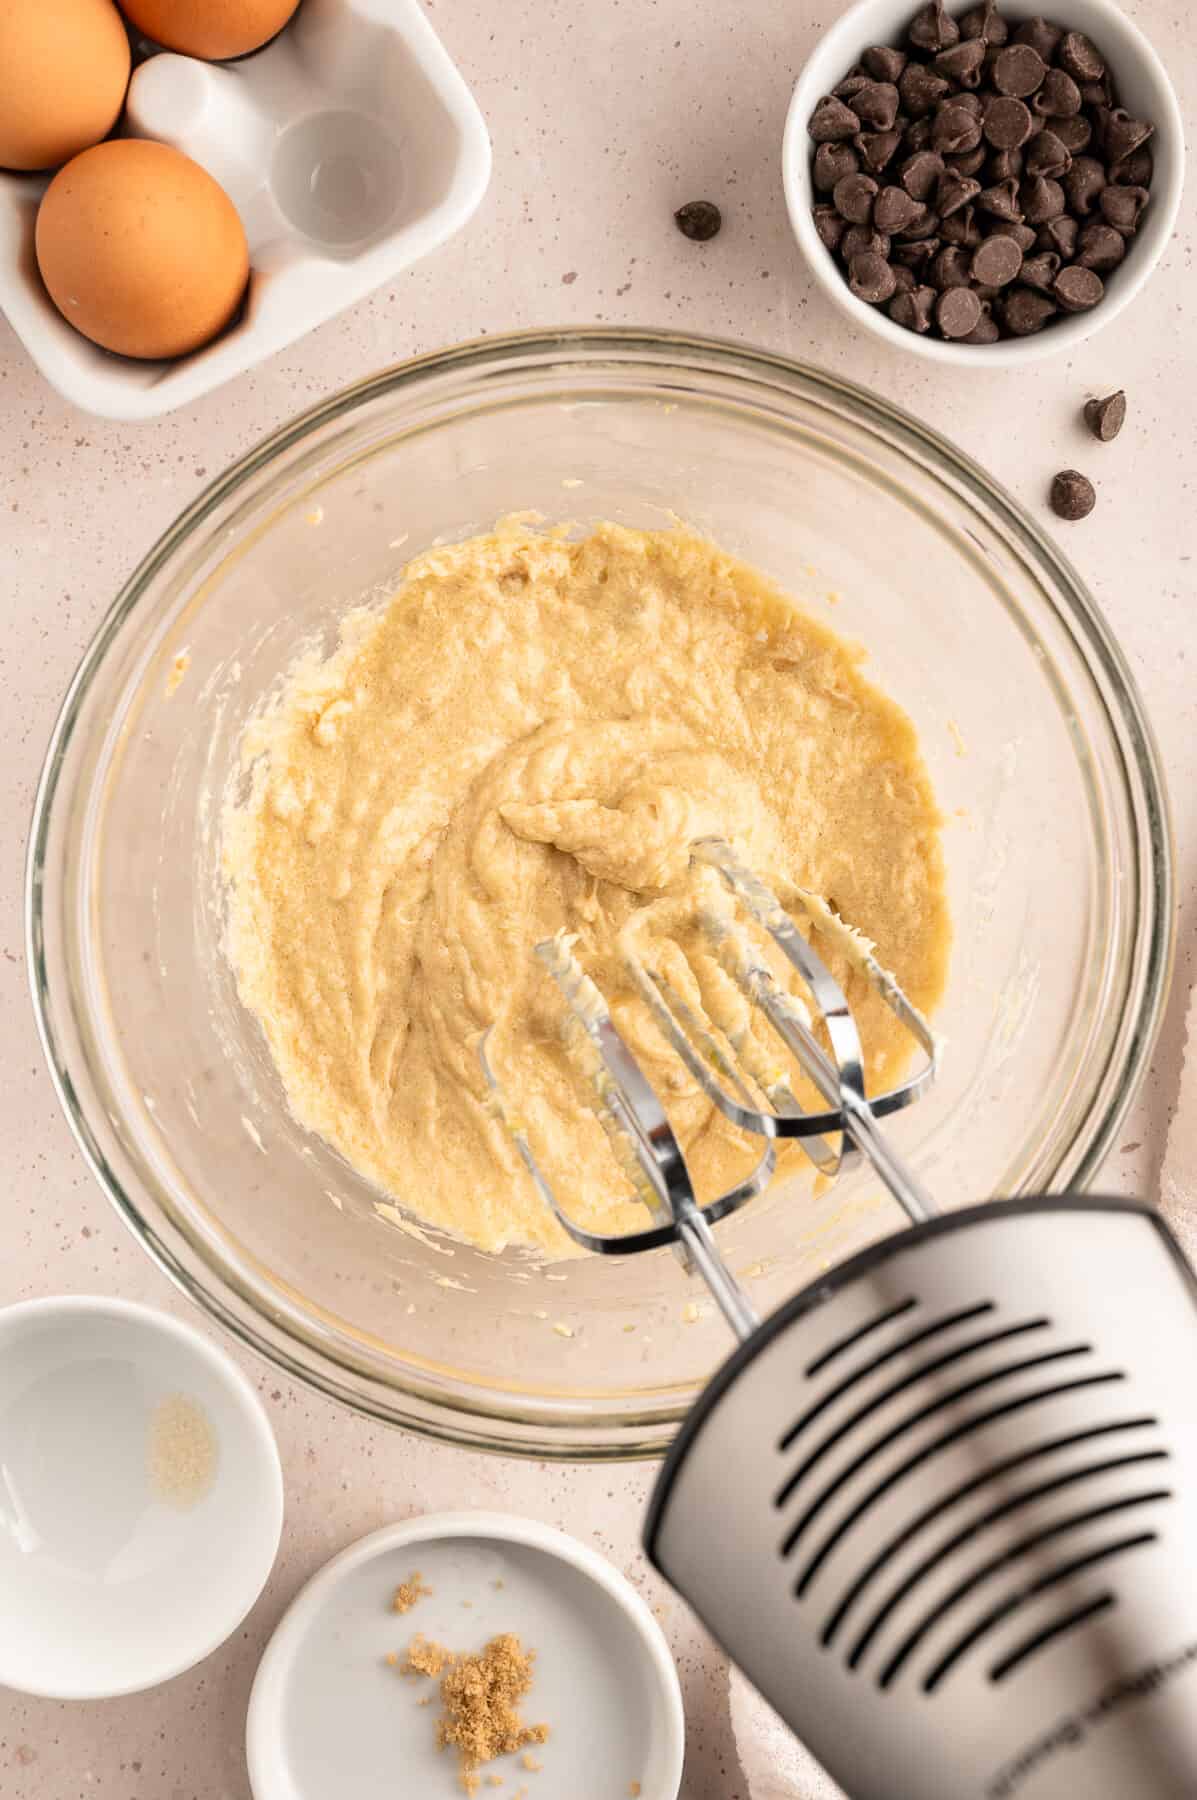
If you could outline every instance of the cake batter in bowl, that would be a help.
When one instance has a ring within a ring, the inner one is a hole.
[[[682,533],[776,582],[817,628],[865,647],[859,673],[911,720],[938,810],[953,947],[936,1024],[947,1042],[937,1089],[894,1123],[895,1140],[945,1206],[993,1194],[1084,1185],[1108,1146],[1152,1046],[1169,964],[1172,888],[1165,799],[1154,747],[1123,660],[1076,576],[1007,497],[933,433],[858,390],[794,364],[727,344],[612,330],[492,340],[402,366],[319,407],[230,470],[160,543],[116,602],[66,699],[39,796],[30,860],[31,958],[40,1023],[65,1107],[99,1178],[148,1249],[209,1311],[290,1372],[375,1415],[465,1443],[550,1456],[655,1454],[728,1346],[723,1326],[671,1256],[546,1261],[531,1229],[496,1232],[485,1250],[434,1227],[435,1207],[361,1159],[288,1098],[278,1059],[236,977],[224,823],[230,792],[248,798],[244,747],[305,666],[318,684],[353,612],[377,619],[412,558],[454,550],[509,515],[534,513],[568,545],[596,532]],[[898,1222],[872,1177],[859,1169],[822,1194],[796,1169],[719,1230],[724,1253],[762,1311]],[[543,793],[512,797],[504,830],[534,856],[564,835]],[[332,754],[345,718],[326,710]]]

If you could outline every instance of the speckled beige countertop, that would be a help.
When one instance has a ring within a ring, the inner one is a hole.
[[[1197,910],[1197,353],[1197,273],[1191,200],[1164,267],[1132,310],[1073,356],[1023,373],[964,378],[895,352],[850,329],[808,279],[788,232],[779,179],[779,143],[790,86],[818,31],[842,9],[833,0],[778,6],[775,0],[510,0],[431,0],[429,12],[474,89],[492,131],[496,161],[491,189],[473,224],[444,250],[255,372],[185,411],[141,428],[107,424],[77,413],[46,387],[0,320],[0,822],[0,1003],[5,1021],[0,1106],[5,1182],[0,1248],[0,1303],[67,1290],[121,1293],[180,1313],[189,1309],[121,1228],[77,1155],[44,1070],[26,994],[21,915],[23,842],[42,752],[64,686],[116,588],[168,523],[225,464],[290,415],[348,382],[414,353],[500,329],[601,320],[732,334],[846,374],[901,402],[969,450],[1061,536],[1109,615],[1146,697],[1172,781],[1181,912],[1176,984],[1155,1062],[1106,1174],[1110,1190],[1151,1192],[1176,1087]],[[364,1423],[250,1363],[279,1435],[289,1510],[281,1555],[266,1593],[233,1641],[193,1672],[144,1697],[87,1706],[29,1701],[0,1689],[0,1797],[16,1800],[249,1800],[241,1737],[250,1682],[265,1640],[297,1587],[337,1548],[384,1521],[449,1506],[512,1508],[565,1528],[607,1552],[658,1605],[681,1668],[690,1725],[686,1800],[745,1800],[729,1728],[723,1660],[638,1558],[638,1526],[650,1470],[561,1468],[484,1459]],[[1197,44],[1178,0],[1133,0],[1129,7],[1168,61],[1186,118],[1197,116]],[[1098,510],[1081,526],[1056,526],[1043,503],[1047,478],[1072,463],[1100,479]],[[1119,385],[1128,389],[1130,422],[1114,446],[1093,446],[1075,423],[1084,397]],[[724,232],[705,247],[682,240],[670,221],[674,206],[700,196],[724,207]]]

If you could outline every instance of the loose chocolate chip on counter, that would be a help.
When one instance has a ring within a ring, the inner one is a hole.
[[[896,281],[893,270],[884,258],[871,252],[852,256],[849,266],[849,284],[852,292],[860,299],[870,304],[882,304],[892,298],[896,289]]]
[[[926,201],[934,191],[945,168],[943,158],[936,151],[920,150],[902,162],[899,178],[903,187],[915,200]]]
[[[1027,336],[1038,332],[1058,310],[1052,299],[1019,283],[1007,290],[1002,299],[1002,317],[1007,330],[1013,336]]]
[[[1056,474],[1052,482],[1050,492],[1050,503],[1053,511],[1062,519],[1069,521],[1078,521],[1086,517],[1093,511],[1096,500],[1096,492],[1091,481],[1077,470],[1063,470]]]
[[[1137,230],[1142,213],[1149,200],[1149,192],[1145,187],[1109,184],[1100,193],[1099,204],[1103,219],[1125,237],[1133,236]]]
[[[984,234],[974,206],[969,203],[942,220],[940,230],[943,241],[973,250],[983,242]]]
[[[1000,94],[1025,99],[1034,94],[1042,84],[1047,73],[1047,65],[1035,49],[1028,44],[1013,44],[999,51],[993,61],[992,73],[993,85]]]
[[[808,126],[808,132],[812,140],[817,143],[840,141],[853,138],[860,131],[860,121],[857,115],[842,101],[828,95],[818,102]]]
[[[986,139],[995,149],[1010,149],[1020,147],[1032,137],[1034,126],[1032,113],[1023,100],[1008,96],[995,96],[985,104],[983,114],[983,131]]]
[[[1020,191],[1013,178],[993,184],[983,189],[978,196],[978,203],[983,210],[1000,220],[1013,223],[1022,222],[1024,216],[1020,201]]]
[[[1044,62],[1050,64],[1054,59],[1063,34],[1061,28],[1041,17],[1037,17],[1022,22],[1014,29],[1013,43],[1029,45],[1036,51]]]
[[[833,253],[837,249],[847,228],[845,222],[831,204],[821,204],[814,207],[813,214],[816,232],[827,249]]]
[[[840,244],[840,253],[845,263],[849,263],[856,255],[873,254],[887,260],[890,252],[890,238],[866,225],[848,225]]]
[[[827,193],[832,191],[839,180],[859,169],[860,163],[856,150],[846,142],[822,142],[818,147],[814,158],[812,179],[815,187],[819,192]]]
[[[1061,266],[1061,259],[1057,253],[1042,251],[1023,260],[1021,268],[1020,279],[1025,285],[1039,292],[1050,294]]]
[[[847,174],[837,182],[832,192],[833,203],[842,216],[851,223],[866,225],[870,223],[873,204],[880,185],[871,177],[861,172]]]
[[[907,40],[914,48],[928,52],[935,53],[958,42],[960,37],[960,30],[954,19],[947,14],[941,0],[932,0],[915,15],[907,32]]]
[[[898,151],[902,143],[902,133],[896,127],[886,131],[861,133],[852,141],[867,172],[876,176],[884,171]]]
[[[882,188],[874,204],[873,213],[873,223],[876,231],[894,234],[913,222],[921,213],[921,204],[910,196],[904,188],[891,184]]]
[[[1074,158],[1072,166],[1064,179],[1068,202],[1071,210],[1080,217],[1086,217],[1092,212],[1101,192],[1108,183],[1103,165],[1092,156],[1082,155]]]
[[[1052,122],[1052,130],[1070,153],[1074,155],[1086,149],[1090,144],[1093,136],[1091,123],[1083,114],[1071,118],[1057,119]]]
[[[1093,220],[1080,231],[1076,260],[1081,267],[1091,269],[1104,274],[1117,267],[1126,255],[1126,241],[1122,234],[1109,224]]]
[[[722,216],[719,207],[708,201],[694,201],[684,205],[674,213],[675,223],[682,234],[693,241],[704,242],[713,238],[721,230]]]
[[[897,85],[902,109],[914,119],[918,119],[930,113],[933,109],[949,92],[950,84],[924,64],[912,62],[905,69]]]
[[[1150,149],[1145,146],[1137,150],[1127,157],[1112,165],[1109,172],[1111,182],[1117,185],[1128,185],[1148,188],[1153,174],[1153,158]]]
[[[860,62],[872,80],[896,84],[906,66],[908,59],[905,52],[896,47],[879,45],[871,47],[863,52]]]
[[[990,185],[1011,180],[1017,183],[1021,180],[1024,169],[1024,155],[1021,149],[1016,148],[1004,150],[994,150],[989,156],[986,167],[986,172]]]
[[[984,0],[983,4],[976,7],[960,19],[961,36],[966,40],[981,39],[986,45],[999,47],[1007,41],[1009,34],[1008,24],[997,10],[995,0]]]
[[[1032,107],[1040,116],[1059,118],[1071,117],[1080,113],[1082,102],[1080,91],[1074,80],[1063,70],[1054,67],[1048,71],[1043,83],[1032,99]]]
[[[899,90],[892,82],[866,82],[852,99],[851,107],[863,124],[874,130],[887,131],[892,128],[899,109]]]
[[[934,204],[936,210],[942,219],[975,200],[981,191],[980,184],[975,179],[962,176],[956,169],[945,169],[936,190]]]
[[[1037,231],[1036,242],[1039,248],[1055,252],[1064,260],[1069,260],[1076,254],[1080,226],[1075,218],[1062,215],[1048,222]]]
[[[1053,295],[1061,310],[1068,313],[1088,311],[1098,304],[1104,295],[1104,283],[1094,270],[1074,264],[1061,269],[1053,288]]]
[[[1035,229],[1019,221],[999,221],[992,228],[990,235],[1008,236],[1016,243],[1024,255],[1036,245],[1037,235]]]
[[[1072,165],[1072,155],[1054,130],[1046,128],[1037,133],[1027,145],[1025,153],[1025,171],[1028,176],[1041,175],[1053,178],[1058,178],[1068,173]]]
[[[978,39],[961,42],[936,54],[933,65],[937,73],[956,86],[968,90],[980,87],[986,51],[985,43]]]
[[[970,287],[970,255],[959,245],[947,244],[940,250],[931,267],[931,278],[935,286],[941,290],[957,287],[966,288]]]
[[[1018,277],[1023,263],[1022,253],[1012,239],[995,235],[985,240],[974,251],[970,270],[973,280],[987,287],[998,289],[1005,287]]]
[[[888,309],[889,315],[897,324],[924,335],[931,327],[933,312],[937,296],[934,289],[921,284],[911,290],[897,293],[891,301]]]
[[[1027,223],[1038,226],[1045,224],[1065,211],[1065,191],[1059,182],[1045,176],[1033,176],[1023,181],[1019,192],[1023,215]]]
[[[1139,150],[1153,134],[1154,127],[1148,122],[1132,118],[1123,108],[1115,108],[1110,112],[1106,122],[1102,145],[1105,156],[1110,164],[1118,164]]]
[[[1057,60],[1067,73],[1079,82],[1099,81],[1105,75],[1105,63],[1095,46],[1083,33],[1070,31],[1064,34],[1058,46]]]
[[[981,141],[982,131],[981,121],[961,105],[954,103],[947,103],[937,112],[932,127],[932,146],[942,154],[958,154],[976,148]]]
[[[1094,437],[1103,442],[1111,441],[1121,431],[1126,415],[1126,396],[1124,390],[1118,390],[1102,398],[1092,398],[1086,402],[1083,411],[1084,420]]]
[[[938,298],[935,309],[936,322],[943,336],[952,340],[964,338],[976,328],[982,316],[982,303],[976,292],[966,286],[952,286],[944,291]]]

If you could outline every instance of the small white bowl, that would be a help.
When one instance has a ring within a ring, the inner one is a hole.
[[[283,1486],[277,1450],[264,1409],[246,1378],[196,1331],[149,1309],[111,1298],[64,1297],[17,1304],[0,1312],[0,1684],[45,1698],[94,1699],[136,1692],[170,1679],[206,1657],[232,1633],[260,1594],[275,1559],[283,1516]]]
[[[1183,187],[1184,139],[1181,111],[1169,77],[1150,42],[1112,0],[1060,0],[1057,6],[1038,0],[999,0],[1001,13],[1016,21],[1043,15],[1090,37],[1108,60],[1123,104],[1136,116],[1154,122],[1152,199],[1122,264],[1105,278],[1107,294],[1090,312],[1055,318],[1038,334],[988,345],[963,345],[897,326],[884,311],[856,298],[816,231],[811,210],[815,203],[808,124],[818,100],[831,91],[870,45],[900,44],[920,0],[858,0],[820,40],[797,81],[789,107],[783,141],[783,182],[791,226],[814,276],[831,300],[852,320],[894,346],[940,362],[976,368],[1010,368],[1071,349],[1116,318],[1144,286],[1164,252],[1175,227]],[[971,9],[977,0],[954,0],[947,10],[955,17]]]
[[[576,1540],[533,1521],[483,1511],[420,1518],[377,1531],[343,1551],[313,1577],[284,1616],[263,1657],[251,1694],[247,1730],[248,1763],[254,1800],[398,1800],[461,1800],[458,1760],[436,1745],[437,1682],[404,1677],[387,1657],[399,1657],[417,1633],[454,1650],[479,1650],[494,1635],[514,1631],[537,1654],[534,1685],[522,1708],[527,1723],[548,1723],[550,1738],[533,1753],[544,1774],[525,1778],[519,1756],[486,1766],[480,1792],[491,1792],[487,1776],[501,1774],[508,1796],[520,1787],[569,1800],[613,1800],[637,1791],[644,1800],[677,1800],[684,1757],[684,1718],[677,1674],[661,1629],[641,1597],[605,1559]],[[428,1593],[403,1617],[390,1606],[395,1589],[418,1572]]]

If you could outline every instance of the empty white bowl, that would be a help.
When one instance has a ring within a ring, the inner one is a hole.
[[[814,276],[830,299],[853,321],[896,347],[941,362],[976,368],[1010,368],[1071,349],[1116,318],[1144,286],[1159,261],[1174,230],[1183,186],[1185,138],[1177,97],[1162,62],[1144,35],[1112,0],[1008,0],[998,0],[1001,13],[1015,21],[1042,15],[1090,37],[1107,59],[1123,104],[1136,116],[1154,122],[1152,198],[1121,265],[1107,276],[1104,300],[1091,311],[1055,318],[1037,334],[986,345],[965,345],[910,331],[892,321],[884,310],[856,298],[816,231],[811,211],[818,197],[813,187],[808,123],[819,99],[830,92],[870,45],[900,44],[921,0],[857,0],[821,38],[797,81],[788,112],[783,142],[783,182],[792,228]],[[972,9],[977,0],[953,0],[947,9],[954,17]]]
[[[112,1299],[67,1297],[20,1303],[0,1312],[0,1685],[61,1700],[101,1698],[143,1690],[179,1674],[218,1647],[235,1629],[261,1592],[277,1552],[283,1513],[283,1488],[277,1449],[263,1408],[251,1386],[229,1360],[189,1327],[143,1307]]]

